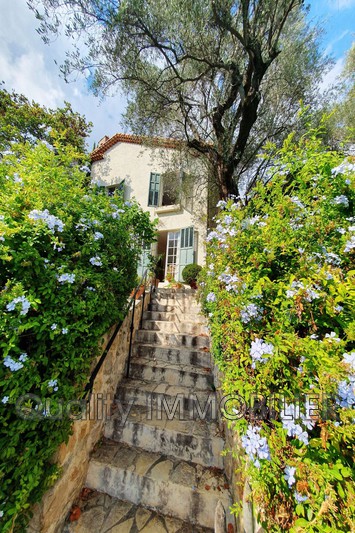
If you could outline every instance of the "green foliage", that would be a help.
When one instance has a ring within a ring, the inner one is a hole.
[[[15,531],[24,531],[28,510],[59,475],[56,465],[51,462],[58,445],[67,440],[70,433],[71,420],[67,418],[53,420],[44,407],[35,408],[36,402],[28,400],[26,404],[33,419],[22,419],[16,411],[16,401],[28,393],[51,400],[51,407],[81,398],[95,357],[101,351],[100,340],[109,327],[123,318],[127,310],[127,298],[135,285],[138,259],[142,242],[151,243],[154,238],[154,230],[147,214],[134,202],[125,204],[120,196],[108,197],[103,189],[86,187],[86,175],[76,163],[82,154],[74,149],[57,145],[56,153],[43,143],[33,146],[28,144],[13,146],[13,153],[3,157],[0,162],[0,344],[3,353],[0,366],[0,450],[0,513],[1,531],[9,531],[15,522]]]
[[[10,149],[13,142],[29,142],[34,144],[40,140],[47,142],[51,145],[62,146],[70,146],[77,149],[79,154],[81,152],[80,159],[82,159],[85,147],[85,138],[90,134],[91,123],[87,124],[84,117],[73,111],[70,104],[66,102],[64,108],[59,108],[55,110],[47,109],[34,102],[30,102],[25,96],[14,92],[10,93],[5,88],[0,88],[0,150]]]
[[[355,292],[355,216],[355,163],[350,161],[342,163],[339,155],[323,148],[317,132],[313,130],[296,143],[289,137],[280,151],[267,183],[258,184],[247,207],[231,200],[222,204],[216,227],[208,236],[207,265],[204,275],[204,308],[209,317],[215,361],[224,372],[223,391],[236,397],[231,425],[241,437],[242,446],[245,450],[245,468],[251,480],[254,501],[260,511],[259,520],[268,532],[344,532],[353,530],[355,514],[354,426],[355,382],[355,327],[354,314]]]
[[[189,264],[184,267],[184,268],[182,272],[182,276],[184,281],[189,284],[193,282],[196,282],[199,274],[202,269],[203,268],[199,265],[195,264]]]

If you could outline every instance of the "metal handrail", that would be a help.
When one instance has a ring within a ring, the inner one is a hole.
[[[84,390],[84,398],[92,392],[95,380],[118,333],[133,304],[132,316],[130,328],[130,342],[127,362],[126,377],[129,378],[129,369],[131,356],[133,336],[134,326],[134,320],[136,301],[136,296],[139,289],[144,284],[144,289],[142,301],[142,309],[140,321],[140,328],[142,325],[146,290],[148,274],[148,269],[146,269],[138,285],[136,286],[133,294],[129,301],[129,303],[122,319],[117,325],[105,349],[96,365]],[[149,277],[150,287],[150,292],[152,292],[152,281]]]

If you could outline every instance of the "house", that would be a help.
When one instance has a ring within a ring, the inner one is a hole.
[[[138,136],[118,133],[110,137],[104,137],[92,153],[92,180],[105,186],[109,194],[114,194],[116,189],[120,190],[125,200],[136,199],[144,210],[149,212],[152,220],[158,219],[158,239],[151,249],[145,249],[140,262],[139,275],[144,271],[148,263],[148,254],[159,256],[158,277],[162,282],[168,274],[177,281],[182,281],[182,270],[187,264],[196,263],[203,265],[205,258],[205,249],[204,244],[207,226],[207,209],[208,199],[207,188],[203,186],[203,181],[191,178],[191,170],[181,149],[182,143],[176,140],[156,138],[145,140]],[[194,171],[204,172],[195,156]]]

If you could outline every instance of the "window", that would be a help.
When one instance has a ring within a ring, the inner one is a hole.
[[[193,240],[194,232],[194,228],[192,227],[188,227],[190,228],[185,228],[181,230],[181,248],[188,248],[193,246],[194,238]]]
[[[107,187],[107,192],[108,196],[120,195],[123,199],[124,198],[125,190],[125,181],[124,179],[118,184],[112,185]]]
[[[159,204],[160,179],[160,174],[155,173],[151,173],[150,178],[149,195],[148,202],[148,206],[153,206],[157,207]]]

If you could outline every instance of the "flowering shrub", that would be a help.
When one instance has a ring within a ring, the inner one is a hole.
[[[355,353],[354,349],[355,251],[355,164],[337,154],[325,150],[314,134],[295,144],[290,137],[281,150],[269,181],[256,187],[252,198],[244,208],[237,200],[221,201],[215,229],[208,236],[207,266],[202,279],[204,309],[209,318],[215,360],[224,373],[223,393],[235,395],[235,407],[228,415],[231,425],[240,436],[245,455],[245,470],[251,482],[253,498],[259,510],[259,520],[268,532],[336,532],[353,531],[355,512],[355,475],[353,449],[355,434]]]
[[[80,398],[88,380],[93,359],[99,352],[99,340],[111,325],[123,318],[127,305],[127,298],[136,282],[136,267],[142,241],[151,242],[155,235],[148,214],[142,212],[135,202],[126,205],[120,197],[109,197],[98,187],[87,189],[86,176],[75,163],[76,153],[64,148],[56,153],[42,144],[32,147],[18,144],[15,154],[5,156],[0,162],[0,340],[3,354],[0,365],[0,444],[1,454],[0,477],[0,531],[24,530],[29,506],[39,499],[45,490],[59,475],[50,459],[60,443],[64,442],[70,434],[71,421],[67,418],[39,417],[49,413],[29,398],[24,405],[31,416],[23,420],[16,411],[16,403],[21,396],[31,394],[51,400],[51,406]]]

